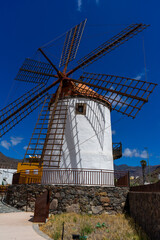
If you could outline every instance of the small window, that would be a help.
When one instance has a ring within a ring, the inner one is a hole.
[[[38,174],[38,169],[34,169],[33,172],[33,174]]]
[[[28,174],[29,174],[30,171],[29,170],[25,170],[25,173]]]
[[[85,115],[86,113],[86,104],[84,103],[76,103],[76,114],[80,114]]]

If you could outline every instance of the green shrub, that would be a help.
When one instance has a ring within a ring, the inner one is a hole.
[[[59,239],[61,235],[60,231],[57,231],[53,233],[52,237],[54,240],[58,240]]]
[[[95,230],[93,229],[92,225],[87,222],[85,224],[84,222],[80,230],[80,235],[83,236],[90,234]]]

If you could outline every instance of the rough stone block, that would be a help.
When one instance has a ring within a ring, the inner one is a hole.
[[[57,198],[60,198],[60,193],[58,192],[56,193],[55,194],[54,196]]]
[[[66,207],[66,212],[71,213],[71,212],[78,213],[80,212],[80,208],[79,204],[73,204],[71,205]]]
[[[105,207],[109,206],[109,203],[104,203],[103,206]]]
[[[102,206],[93,206],[91,207],[93,214],[98,214],[103,210]]]
[[[58,206],[58,200],[57,199],[53,199],[51,203],[50,204],[50,209],[52,210],[56,210]]]
[[[105,192],[101,192],[100,191],[99,196],[105,196],[103,197],[107,196],[107,193]]]
[[[107,197],[101,197],[100,200],[102,203],[109,203],[110,201],[111,200]]]

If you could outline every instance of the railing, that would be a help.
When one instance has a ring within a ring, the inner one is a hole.
[[[42,183],[45,184],[52,184],[52,183],[56,184],[60,184],[79,185],[105,185],[114,186],[114,171],[97,170],[87,169],[55,169],[57,170],[44,169],[42,179]]]
[[[114,160],[118,159],[122,157],[122,143],[121,142],[119,143],[114,143],[112,144],[113,150],[113,158]]]
[[[99,186],[121,186],[121,187],[125,186],[129,186],[129,177],[128,172],[124,171],[116,171],[101,169],[103,170],[87,169],[69,169],[71,168],[64,169],[60,169],[51,168],[47,169],[43,169],[41,173],[38,173],[39,175],[34,174],[34,170],[27,170],[30,172],[26,175],[26,171],[21,171],[18,173],[16,173],[19,178],[18,183],[21,184],[40,183],[45,184],[66,185],[78,185]],[[16,181],[12,184],[17,184],[17,179],[15,176]]]

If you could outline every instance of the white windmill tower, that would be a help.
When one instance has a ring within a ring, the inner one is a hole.
[[[42,103],[43,105],[40,115],[25,155],[24,162],[28,159],[31,164],[35,162],[35,156],[37,156],[36,160],[43,168],[43,173],[42,182],[49,183],[99,184],[113,182],[113,160],[112,141],[110,111],[115,110],[121,113],[134,118],[141,108],[147,101],[156,84],[128,78],[111,75],[89,73],[85,72],[76,80],[70,77],[74,72],[89,65],[128,40],[148,26],[141,24],[133,24],[129,26],[108,41],[104,43],[78,61],[77,66],[67,72],[68,65],[76,56],[82,35],[86,22],[86,20],[67,32],[60,61],[60,67],[64,66],[63,71],[59,71],[49,58],[45,52],[45,48],[39,48],[38,50],[48,63],[30,59],[25,60],[17,75],[16,80],[38,83],[36,87],[1,111],[1,135],[3,135],[19,122]],[[53,83],[45,88],[44,84],[51,78],[54,78]],[[49,90],[58,85],[56,92],[48,95]],[[106,177],[104,169],[112,172],[110,179]]]

